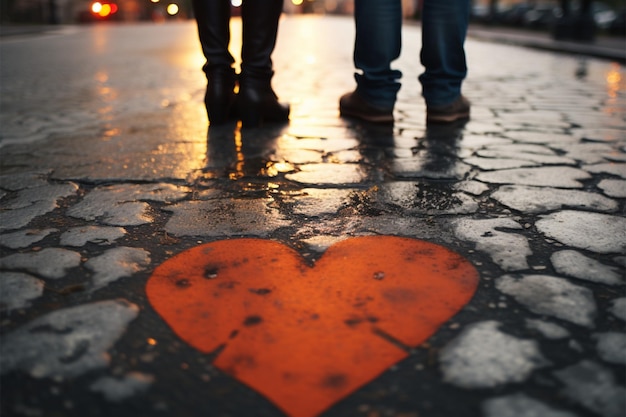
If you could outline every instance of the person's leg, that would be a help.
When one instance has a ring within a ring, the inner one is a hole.
[[[287,121],[289,114],[289,106],[278,102],[277,98],[271,86],[271,80],[274,73],[271,58],[276,42],[279,21],[283,6],[283,0],[243,0],[242,7],[243,41],[242,50],[242,70],[240,76],[239,109],[244,126],[255,126],[265,121]]]
[[[401,33],[402,13],[400,0],[355,0],[355,16],[356,34],[354,52],[354,64],[358,71],[355,75],[357,87],[355,91],[345,94],[340,99],[339,107],[341,115],[355,117],[371,122],[382,123],[393,123],[393,110],[400,85],[398,81],[401,76],[401,71],[391,69],[391,63],[400,56],[401,44]]]
[[[449,105],[461,98],[461,87],[467,73],[464,45],[467,31],[470,9],[470,0],[424,0],[422,18],[422,48],[420,56],[425,72],[418,77],[422,85],[424,99],[428,107],[440,107]]]
[[[228,46],[230,39],[229,23],[230,19],[230,0],[193,0],[192,4],[198,29],[198,33],[203,53],[206,59],[203,69],[207,77],[207,88],[205,96],[205,103],[209,120],[213,124],[219,124],[224,122],[231,116],[235,98],[234,88],[236,81],[235,73],[233,68],[234,60],[228,50]]]
[[[354,52],[354,65],[361,73],[355,73],[358,94],[369,103],[380,108],[393,108],[400,85],[398,81],[401,76],[400,70],[391,70],[391,63],[399,57],[401,48],[401,35],[402,13],[401,0],[355,0],[355,16],[356,34]]]

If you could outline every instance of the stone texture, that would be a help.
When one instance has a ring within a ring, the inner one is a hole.
[[[626,297],[621,297],[623,298],[619,298],[612,301],[611,306],[609,310],[615,317],[617,317],[623,321],[626,321]]]
[[[121,402],[133,396],[144,392],[149,389],[155,378],[151,375],[135,372],[131,372],[119,378],[105,376],[98,379],[90,385],[90,390],[101,393],[108,401],[115,402]]]
[[[617,210],[618,206],[616,201],[597,194],[575,190],[568,190],[543,187],[513,186],[502,186],[491,196],[501,203],[513,209],[526,213],[542,213],[561,209],[566,207],[571,208],[577,208],[596,211],[613,212]]]
[[[538,230],[551,238],[555,239],[564,244],[600,253],[623,253],[626,249],[626,240],[622,238],[626,233],[626,218],[622,217],[595,213],[566,210],[543,216],[536,224]]]
[[[88,243],[92,243],[100,245],[111,245],[117,240],[126,235],[126,230],[121,227],[109,227],[88,226],[84,227],[79,227],[70,229],[63,233],[60,238],[60,243],[62,246],[81,247],[85,246]]]
[[[570,332],[566,329],[554,323],[536,319],[526,319],[525,321],[527,329],[536,330],[543,336],[548,339],[561,339],[565,338],[570,337]]]
[[[505,294],[510,296],[536,314],[546,315],[568,321],[586,327],[592,327],[596,313],[596,307],[592,292],[584,287],[577,286],[564,279],[546,275],[506,275],[496,279],[496,288]]]
[[[587,172],[576,168],[568,167],[546,167],[510,169],[506,170],[483,172],[476,176],[477,180],[495,184],[510,184],[543,187],[574,188],[582,188],[582,184],[579,180],[586,180],[592,177]]]
[[[25,270],[32,273],[47,279],[56,279],[63,278],[69,269],[80,266],[81,261],[81,257],[79,253],[59,248],[47,248],[37,252],[19,253],[0,258],[0,269],[17,270]]]
[[[603,417],[623,417],[626,412],[626,390],[621,386],[617,385],[613,376],[609,370],[603,366],[589,360],[585,360],[576,364],[555,372],[554,375],[564,384],[563,393],[567,398],[574,402],[579,404],[594,413]]]
[[[31,301],[40,297],[43,293],[44,289],[44,285],[43,281],[24,273],[16,272],[0,272],[0,310],[5,310],[7,311],[25,308],[29,306]]]
[[[572,250],[562,250],[554,253],[550,259],[557,273],[587,281],[611,285],[622,285],[626,283],[626,278],[618,268],[606,265],[592,258],[587,257],[579,252]]]
[[[171,234],[181,236],[185,235],[227,237],[242,235],[267,236],[271,232],[280,227],[287,226],[291,223],[281,215],[276,209],[271,206],[272,200],[268,199],[256,200],[240,200],[198,201],[184,202],[168,207],[168,210],[174,212],[164,229]]]
[[[94,369],[105,367],[109,362],[108,351],[124,332],[129,322],[136,318],[139,307],[124,300],[114,300],[97,302],[59,310],[40,317],[3,336],[3,342],[0,346],[0,372],[3,374],[17,370],[28,373],[35,378],[43,378],[47,377],[60,379],[76,377]]]
[[[97,220],[105,224],[113,226],[135,226],[152,222],[152,217],[148,212],[149,205],[145,201],[168,202],[174,202],[180,200],[186,196],[188,190],[184,187],[167,184],[125,184],[96,188],[85,196],[82,201],[70,208],[67,213],[71,216],[89,221]]]
[[[609,197],[622,198],[626,198],[626,180],[610,179],[603,179],[598,183],[598,187]]]
[[[519,339],[509,335],[499,330],[500,323],[493,321],[485,321],[470,325],[454,340],[441,351],[440,358],[441,369],[445,381],[464,388],[490,388],[509,383],[522,382],[526,380],[534,370],[546,366],[548,362],[541,354],[536,341]]]
[[[483,417],[578,417],[573,413],[555,409],[537,400],[520,393],[500,397],[492,398],[484,402],[482,406],[483,413]]]
[[[92,283],[91,290],[94,291],[104,287],[113,282],[124,277],[129,277],[140,271],[144,270],[150,263],[150,255],[146,250],[139,248],[119,247],[108,250],[101,255],[90,259],[85,263],[85,267],[94,272],[94,274],[91,279]]]
[[[44,239],[51,234],[58,232],[59,229],[49,228],[41,230],[32,229],[24,230],[0,235],[0,245],[13,249],[19,249],[26,248]]]
[[[597,349],[599,357],[606,362],[617,364],[626,365],[626,333],[610,332],[597,334],[594,336],[597,340]]]
[[[457,220],[452,223],[456,234],[460,239],[470,241],[475,243],[477,249],[488,254],[494,262],[506,271],[514,271],[528,269],[527,257],[532,253],[525,237],[519,234],[505,232],[499,229],[522,230],[520,224],[508,218],[495,218],[493,219],[465,219]]]

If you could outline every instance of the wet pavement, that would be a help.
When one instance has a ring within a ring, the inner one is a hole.
[[[208,129],[202,101],[205,84],[193,22],[68,27],[34,36],[14,36],[1,42],[0,155],[1,415],[6,416],[285,416],[263,387],[254,390],[237,381],[224,359],[231,351],[198,347],[173,326],[146,287],[157,268],[198,247],[246,237],[255,242],[275,242],[309,266],[344,258],[344,271],[388,255],[374,246],[341,258],[334,253],[376,235],[386,249],[388,235],[426,242],[456,253],[473,265],[480,280],[471,298],[453,317],[444,319],[418,344],[385,335],[402,353],[356,390],[341,395],[321,416],[470,417],[623,417],[626,413],[626,68],[612,61],[499,44],[472,38],[466,43],[470,72],[463,91],[473,102],[471,121],[463,126],[426,126],[418,76],[419,27],[404,28],[403,53],[396,66],[404,72],[394,126],[374,126],[338,117],[338,96],[354,87],[352,60],[353,23],[346,17],[286,16],[282,19],[276,53],[274,86],[280,98],[293,104],[290,123],[245,130],[234,125]],[[200,320],[184,324],[193,334],[211,333]],[[302,351],[315,351],[316,338],[302,340]],[[243,325],[255,328],[262,318],[249,315]],[[328,379],[327,385],[341,388],[343,375]],[[266,296],[270,290],[256,287],[246,292]],[[373,278],[386,283],[390,276],[377,272]],[[297,390],[302,402],[315,393]],[[234,45],[241,22],[233,20]],[[400,305],[407,300],[397,293],[392,298]],[[432,262],[424,249],[419,262]],[[415,261],[399,267],[411,272]],[[333,344],[319,343],[330,354]],[[337,352],[347,347],[338,339]]]

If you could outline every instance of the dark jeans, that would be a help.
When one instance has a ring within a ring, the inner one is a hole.
[[[362,73],[356,73],[357,91],[370,103],[383,108],[393,108],[397,93],[400,87],[401,71],[391,69],[391,63],[400,56],[401,44],[401,27],[402,23],[401,0],[355,0],[356,38],[354,52],[354,65]],[[425,70],[419,77],[424,98],[428,106],[437,106],[449,104],[460,96],[462,83],[467,73],[464,45],[469,18],[470,0],[424,0],[422,16],[422,47],[420,58]]]

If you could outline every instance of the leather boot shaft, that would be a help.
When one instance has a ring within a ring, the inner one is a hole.
[[[203,53],[206,59],[206,63],[203,69],[206,72],[210,71],[211,67],[231,67],[234,63],[234,59],[230,53],[228,47],[230,40],[230,29],[231,5],[229,0],[192,0],[193,9],[197,25],[199,38]]]
[[[207,80],[207,87],[205,95],[205,104],[209,120],[212,125],[222,124],[232,119],[236,118],[236,98],[235,89],[237,78],[234,69],[227,67],[211,67],[206,70]]]
[[[283,9],[283,0],[244,0],[242,6],[243,43],[242,50],[242,71],[240,75],[240,85],[238,101],[238,110],[243,126],[257,126],[265,122],[284,122],[288,120],[289,114],[289,105],[280,103],[271,86],[271,80],[274,74],[271,57],[276,44],[279,20]]]

